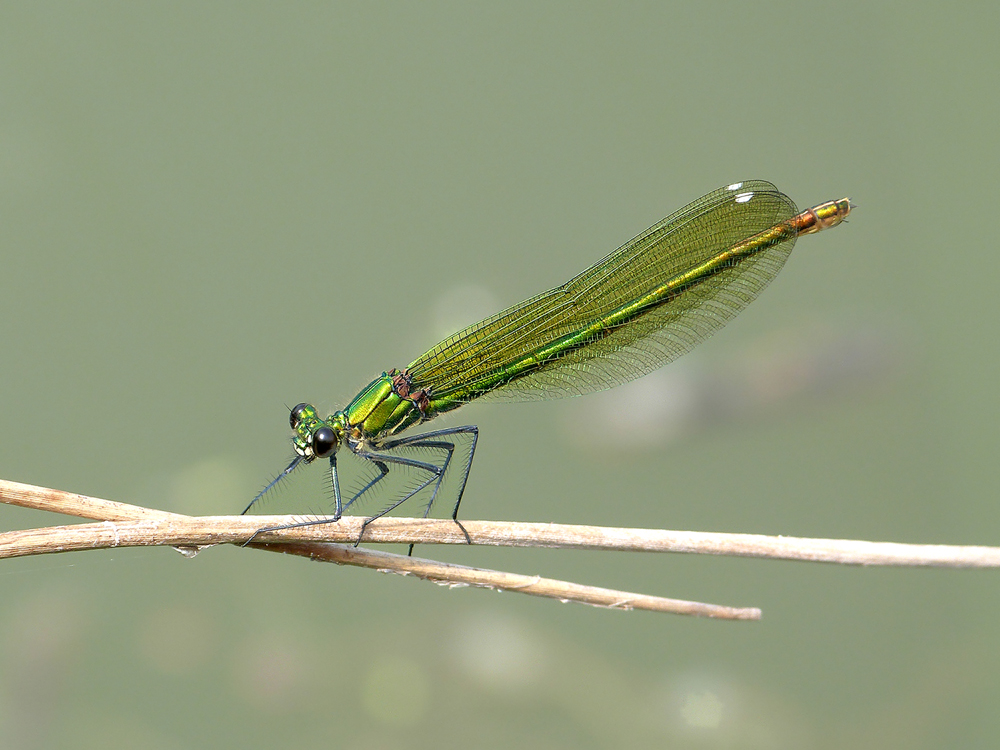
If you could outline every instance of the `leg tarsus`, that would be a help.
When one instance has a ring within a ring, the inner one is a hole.
[[[338,522],[342,517],[338,515],[334,517],[278,526],[258,529],[240,546],[245,547],[253,542],[257,535],[268,532],[279,531],[295,528],[329,524]]]

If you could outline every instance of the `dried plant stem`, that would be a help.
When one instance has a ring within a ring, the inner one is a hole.
[[[462,520],[474,545],[565,548],[604,550],[691,553],[875,566],[965,567],[983,568],[1000,567],[1000,547],[910,544],[728,533],[582,526],[575,525]],[[289,516],[187,516],[60,491],[0,480],[0,502],[103,521],[160,520],[156,528],[157,539],[136,544],[202,545],[224,543],[242,543],[258,529],[290,523]],[[365,543],[468,544],[457,524],[449,520],[384,517],[366,529]],[[258,534],[256,542],[356,542],[364,519],[346,516],[338,522]],[[43,542],[24,536],[14,549],[0,546],[0,558]],[[51,547],[69,542],[68,538],[46,536],[46,548],[19,554],[37,554],[59,550]],[[119,525],[120,534],[127,528]]]
[[[4,480],[0,480],[0,502],[18,506],[96,520],[120,521],[169,516],[182,517],[172,513],[81,495],[74,493]]]
[[[252,547],[303,556],[318,560],[416,576],[423,579],[456,586],[478,586],[511,591],[611,608],[636,609],[727,619],[760,619],[760,609],[729,607],[579,585],[562,581],[444,563],[401,555],[315,541],[285,543],[253,543]],[[241,527],[235,533],[230,522],[252,520],[241,517],[189,517],[164,514],[164,518],[150,518],[133,521],[110,521],[0,533],[0,558],[106,548],[167,545],[191,548],[227,542],[240,543],[259,526],[237,523]],[[361,519],[351,519],[359,529]]]
[[[98,520],[102,522],[0,533],[0,558],[110,547],[166,545],[187,548],[226,543],[242,544],[254,535],[252,547],[410,575],[446,584],[481,586],[607,607],[630,608],[730,619],[760,619],[759,609],[734,608],[597,588],[560,581],[449,564],[347,546],[334,545],[329,542],[356,542],[364,519],[346,516],[339,522],[259,533],[260,529],[297,521],[287,516],[217,516],[193,517],[0,480],[0,502]],[[1000,547],[926,545],[737,534],[481,521],[462,521],[473,544],[637,551],[680,552],[864,565],[959,567],[1000,567]],[[465,534],[451,520],[384,518],[365,529],[365,543],[468,544]]]
[[[306,543],[286,543],[260,546],[276,551],[304,555],[316,560],[374,568],[382,571],[409,575],[451,586],[470,586],[483,587],[587,604],[594,606],[629,610],[634,609],[732,620],[759,620],[762,612],[757,608],[740,608],[667,598],[576,584],[558,580],[444,563],[350,546],[328,544],[320,546]]]
[[[42,528],[0,533],[0,558],[78,550],[132,546],[169,545],[194,550],[201,546],[228,542],[242,543],[264,526],[289,523],[288,517],[191,517],[45,488],[0,480],[0,502],[98,520],[102,523]],[[734,620],[760,620],[760,609],[731,607],[579,585],[568,582],[457,565],[317,541],[276,544],[263,541],[280,533],[323,538],[319,531],[354,529],[348,540],[357,539],[363,519],[345,517],[341,523],[309,527],[263,535],[252,547],[308,557],[312,559],[399,573],[454,586],[479,586],[610,608],[643,610]]]
[[[1000,567],[1000,548],[992,547],[905,544],[848,540],[817,539],[711,532],[696,532],[489,521],[462,521],[474,545],[690,553],[877,566],[967,567]],[[185,516],[115,503],[118,519],[125,515],[121,508],[135,508],[135,520],[110,519],[100,524],[82,524],[0,533],[0,558],[119,546],[199,546],[228,543],[242,544],[261,528],[284,525],[294,520],[287,516]],[[367,543],[428,544],[468,544],[457,524],[449,520],[401,518],[384,518],[368,527],[363,540]],[[339,522],[257,534],[254,545],[300,542],[328,542],[355,543],[361,532],[363,517],[344,517]],[[92,504],[88,508],[89,517],[101,515]],[[4,500],[2,485],[0,481],[0,500]]]

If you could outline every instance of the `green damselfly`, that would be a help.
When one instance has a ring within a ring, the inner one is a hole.
[[[332,516],[296,523],[296,527],[333,522],[388,475],[391,467],[410,467],[421,479],[385,509],[364,521],[359,543],[368,525],[427,488],[430,494],[422,515],[428,517],[456,451],[456,439],[468,440],[468,452],[460,460],[461,475],[451,517],[456,521],[475,451],[479,428],[470,424],[400,437],[405,431],[477,399],[527,400],[578,395],[616,386],[653,371],[693,348],[745,308],[780,271],[798,236],[840,225],[853,207],[848,199],[833,201],[799,212],[792,200],[767,181],[733,183],[708,194],[672,214],[568,282],[455,333],[413,361],[404,370],[391,369],[373,380],[343,409],[323,419],[312,404],[300,403],[289,414],[295,458],[244,510],[244,514],[270,489],[299,465],[328,458],[336,508]],[[344,446],[377,469],[377,475],[344,503],[338,478],[337,453]],[[422,448],[437,456],[437,461],[419,461],[403,453]]]

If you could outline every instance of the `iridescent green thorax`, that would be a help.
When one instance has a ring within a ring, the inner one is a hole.
[[[376,378],[353,399],[343,412],[351,437],[377,439],[398,433],[419,422],[430,418],[428,412],[428,395],[426,391],[411,390],[407,374],[393,369]]]

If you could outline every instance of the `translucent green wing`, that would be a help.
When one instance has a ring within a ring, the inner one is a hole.
[[[797,234],[786,222],[798,213],[793,201],[766,181],[748,181],[718,189],[669,216],[565,284],[512,307],[452,335],[409,365],[413,389],[429,388],[433,397],[465,401],[483,397],[511,400],[527,400],[577,395],[612,387],[651,372],[693,348],[745,308],[778,273],[792,249]]]

